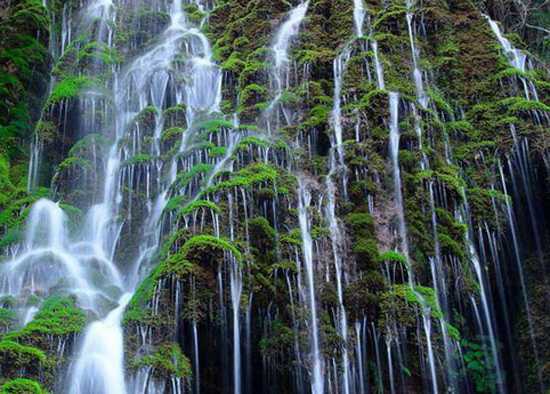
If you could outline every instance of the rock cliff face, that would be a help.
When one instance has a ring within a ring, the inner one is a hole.
[[[466,1],[282,0],[3,0],[0,21],[0,393],[130,394],[231,393],[363,394],[368,393],[545,393],[550,387],[549,231],[545,224],[550,221],[550,87],[547,18],[543,3],[516,4]]]

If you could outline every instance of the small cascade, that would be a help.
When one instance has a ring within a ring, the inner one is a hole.
[[[501,359],[499,354],[494,322],[489,296],[488,284],[485,275],[485,270],[481,263],[476,249],[471,237],[471,234],[467,231],[465,235],[465,241],[468,248],[469,259],[473,266],[477,281],[479,285],[481,306],[483,315],[481,316],[478,312],[480,323],[483,321],[482,328],[486,332],[489,342],[492,360],[494,364],[498,393],[505,393],[504,380],[504,375],[502,369]],[[470,217],[468,206],[466,203],[464,210],[466,223],[470,223],[469,217]],[[477,302],[472,298],[472,304],[477,311]]]
[[[306,297],[309,308],[311,355],[310,353],[311,371],[311,390],[312,394],[324,394],[324,363],[320,349],[319,324],[317,314],[317,306],[315,286],[315,273],[313,257],[313,243],[310,231],[309,211],[311,200],[311,195],[305,180],[300,176],[298,189],[299,197],[299,210],[298,214],[303,248],[303,257],[305,268],[305,281],[307,288],[307,292]]]
[[[399,143],[400,139],[399,122],[399,94],[395,92],[389,92],[390,127],[389,142],[389,150],[393,173],[394,191],[395,204],[397,209],[398,225],[398,229],[400,240],[400,245],[402,252],[407,259],[409,258],[409,250],[406,225],[403,202],[402,188],[399,161]]]
[[[343,79],[347,64],[351,55],[351,49],[346,48],[343,53],[338,56],[333,62],[334,88],[333,107],[331,115],[331,119],[334,132],[334,141],[331,146],[336,149],[338,165],[342,172],[342,184],[344,192],[344,199],[347,195],[347,167],[345,161],[345,154],[343,140],[343,133],[341,113],[341,99]]]
[[[271,51],[273,55],[273,64],[270,71],[270,78],[274,94],[274,96],[264,114],[263,115],[267,121],[267,130],[271,134],[277,129],[279,122],[278,118],[279,114],[277,109],[280,104],[280,100],[285,89],[289,88],[290,82],[290,75],[291,67],[289,53],[292,42],[298,34],[301,25],[306,15],[309,4],[309,0],[307,0],[290,11],[285,21],[279,28],[275,34],[273,43],[271,47]],[[287,123],[290,124],[291,118],[291,114],[281,104],[281,109]],[[271,122],[275,122],[274,126]]]
[[[333,165],[326,181],[328,203],[326,209],[326,215],[328,219],[333,255],[336,278],[336,286],[338,298],[338,313],[337,311],[339,330],[340,334],[345,345],[342,350],[342,362],[343,368],[342,377],[342,390],[344,394],[350,394],[351,367],[347,348],[348,338],[348,332],[347,313],[344,304],[344,263],[342,247],[345,242],[336,214],[336,188],[331,178],[333,175],[334,165]]]
[[[104,320],[94,322],[87,329],[81,351],[81,356],[77,360],[74,366],[73,375],[69,390],[69,394],[98,393],[126,394],[123,359],[124,352],[122,328],[120,324],[124,310],[132,295],[128,293],[121,297],[119,304],[114,310],[110,312]]]
[[[43,149],[43,142],[40,136],[35,132],[31,148],[28,174],[27,189],[29,192],[35,189],[38,185],[39,179],[39,175],[40,161]]]
[[[483,15],[487,20],[501,47],[510,65],[519,71],[524,73],[530,69],[530,61],[527,56],[522,50],[515,48],[507,38],[503,35],[497,22],[493,20],[487,15]],[[538,101],[538,96],[536,88],[533,83],[521,75],[519,78],[523,85],[526,99],[531,100]]]
[[[419,53],[415,43],[415,37],[413,21],[414,14],[413,13],[413,8],[415,4],[413,4],[412,0],[407,0],[406,5],[407,10],[406,14],[406,18],[409,38],[411,50],[413,65],[413,76],[415,84],[416,90],[417,99],[420,104],[423,108],[427,108],[428,102],[428,97],[425,92],[424,84],[423,79],[422,72],[418,65]]]
[[[363,37],[363,27],[366,14],[366,9],[364,5],[364,0],[353,0],[354,8],[353,14],[354,20],[355,33],[357,37]]]
[[[373,56],[374,60],[376,73],[377,77],[377,85],[379,89],[385,89],[384,74],[382,66],[381,62],[380,64],[378,49],[378,44],[376,40],[372,39],[371,42],[371,47],[373,52]]]
[[[400,171],[399,158],[400,133],[399,126],[399,94],[395,92],[389,92],[390,118],[390,128],[389,145],[390,159],[392,164],[394,187],[394,197],[396,206],[398,222],[398,232],[400,240],[400,249],[406,259],[408,268],[408,284],[421,304],[422,324],[426,336],[430,374],[431,389],[434,394],[438,392],[437,371],[432,341],[431,337],[432,333],[431,320],[432,310],[424,296],[417,291],[415,285],[414,273],[410,265],[409,247],[403,201],[401,177]],[[450,352],[448,348],[448,341],[444,321],[440,318],[445,344],[445,356],[447,357]],[[388,357],[391,357],[391,348],[388,342]],[[394,377],[390,378],[393,392],[394,381]]]
[[[241,349],[240,326],[240,309],[242,290],[243,292],[242,272],[238,262],[234,258],[230,260],[231,267],[229,268],[230,272],[230,283],[231,301],[233,316],[232,320],[233,324],[233,394],[240,394],[242,390],[241,375]]]

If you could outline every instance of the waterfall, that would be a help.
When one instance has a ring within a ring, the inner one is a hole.
[[[413,27],[413,17],[412,8],[414,5],[411,0],[407,0],[406,5],[407,7],[406,18],[409,38],[411,50],[412,59],[413,63],[413,76],[415,84],[416,90],[417,99],[423,108],[426,108],[428,104],[428,98],[425,92],[423,80],[422,72],[419,67],[418,62],[418,50],[415,44],[415,39]]]
[[[353,0],[354,5],[354,9],[353,13],[354,21],[355,33],[357,37],[363,37],[363,26],[366,14],[366,10],[363,1],[365,0]]]
[[[377,78],[377,85],[379,89],[385,89],[384,75],[382,66],[379,59],[378,48],[378,44],[376,40],[372,39],[371,42],[371,46],[373,53],[374,60]]]
[[[394,197],[397,210],[399,235],[401,244],[401,250],[408,261],[409,251],[403,201],[401,179],[399,160],[399,142],[400,138],[399,123],[399,94],[395,92],[389,92],[390,120],[389,149],[391,164],[392,162],[394,189]]]
[[[298,190],[299,196],[299,221],[302,240],[303,252],[303,256],[305,267],[307,290],[307,300],[309,308],[310,319],[311,351],[311,390],[312,394],[324,394],[324,372],[323,360],[320,348],[319,329],[319,324],[317,314],[317,305],[315,291],[315,280],[313,254],[313,243],[310,231],[310,223],[308,211],[311,201],[311,195],[305,180],[299,176],[299,186]]]
[[[18,359],[1,365],[0,392],[21,377],[59,394],[175,394],[220,392],[224,394],[281,393],[313,394],[450,393],[535,391],[536,371],[543,390],[546,349],[544,297],[548,292],[545,258],[549,157],[544,130],[548,109],[542,96],[548,77],[539,62],[505,36],[503,26],[472,8],[460,25],[451,23],[456,9],[409,0],[402,4],[351,2],[204,0],[150,0],[143,2],[88,0],[73,5],[41,0],[49,7],[47,15],[39,5],[10,3],[0,19],[18,16],[2,30],[9,34],[4,86],[8,113],[0,119],[9,134],[0,162],[0,218],[0,336],[0,356]],[[51,59],[50,91],[39,118],[39,97],[48,82],[44,77]],[[32,136],[28,158],[17,144]],[[72,305],[50,313],[51,300]],[[475,46],[464,45],[469,32],[478,40]],[[49,58],[46,54],[48,16],[50,20]],[[55,319],[66,312],[67,329]],[[34,136],[26,132],[38,118]],[[53,171],[50,189],[43,187]],[[36,56],[21,57],[36,48]]]
[[[491,356],[495,365],[494,365],[497,382],[498,390],[501,393],[506,392],[504,386],[504,377],[501,364],[500,357],[497,346],[497,341],[494,326],[494,321],[492,315],[491,307],[488,296],[488,292],[487,281],[484,274],[485,270],[482,266],[475,247],[468,230],[465,235],[465,242],[468,249],[469,258],[473,266],[476,277],[479,284],[480,292],[481,305],[483,313],[483,319],[485,323],[485,327],[481,327],[486,329],[489,340],[491,352]],[[467,202],[464,207],[466,223],[471,224],[469,218],[470,216]],[[471,301],[475,308],[477,308],[476,302],[472,299]],[[481,315],[480,317],[480,324],[481,322]]]
[[[278,126],[278,119],[272,119],[273,115],[280,103],[284,90],[288,88],[290,83],[290,73],[291,69],[289,53],[292,42],[299,32],[300,27],[306,15],[309,4],[309,0],[307,0],[290,11],[284,23],[278,29],[275,34],[271,50],[273,58],[270,73],[270,79],[274,92],[274,96],[263,115],[267,121],[267,129],[270,134],[276,130]],[[283,105],[280,106],[287,124],[290,124],[291,116]],[[272,124],[273,120],[276,122],[274,126]]]
[[[350,49],[346,48],[343,53],[336,58],[333,63],[334,86],[333,107],[331,117],[332,124],[334,131],[334,141],[332,144],[336,150],[338,161],[338,165],[341,169],[343,173],[342,180],[342,184],[344,192],[344,199],[347,195],[347,167],[345,161],[345,154],[343,142],[343,132],[341,114],[341,99],[343,79],[347,63],[350,59],[351,53]]]
[[[522,51],[514,47],[508,39],[504,37],[497,23],[488,16],[487,15],[483,15],[487,20],[501,47],[510,65],[522,73],[526,73],[529,60],[526,54]],[[519,78],[523,85],[526,99],[531,100],[538,101],[538,96],[536,88],[533,83],[521,75]]]
[[[113,75],[114,119],[114,140],[105,158],[105,173],[102,184],[97,185],[102,192],[101,202],[90,207],[84,218],[82,230],[75,233],[68,230],[68,219],[59,205],[44,198],[33,205],[27,223],[27,233],[20,252],[0,269],[0,293],[17,295],[27,288],[34,292],[46,293],[62,278],[68,278],[67,290],[77,296],[79,306],[105,317],[90,324],[86,329],[68,378],[69,392],[73,394],[126,393],[123,359],[124,351],[121,321],[124,310],[140,280],[149,268],[149,260],[158,245],[159,237],[159,220],[166,203],[166,191],[160,190],[148,213],[138,255],[129,276],[124,278],[114,260],[122,225],[118,220],[122,202],[121,164],[131,153],[121,146],[129,131],[129,127],[135,116],[149,104],[156,109],[153,154],[158,156],[160,134],[164,121],[162,117],[172,64],[184,41],[188,40],[190,83],[184,87],[186,94],[175,95],[186,100],[189,125],[198,112],[218,112],[221,99],[221,73],[212,61],[212,53],[205,37],[199,30],[189,24],[182,10],[180,2],[175,1],[172,6],[170,24],[161,36],[159,42],[120,71],[115,70]],[[111,26],[114,20],[114,5],[108,0],[101,0],[89,4],[82,12],[81,28],[96,24],[97,40],[111,47],[113,38]],[[62,36],[62,52],[68,44],[72,33],[69,17],[64,17]],[[38,155],[34,153],[31,169],[34,174],[38,165]],[[114,309],[105,314],[105,305],[114,305]],[[168,184],[160,186],[167,189],[173,179],[168,179]],[[128,100],[135,91],[137,100]],[[30,320],[30,309],[25,320]]]
[[[344,394],[350,394],[350,365],[347,347],[348,339],[348,334],[347,313],[344,304],[344,271],[342,255],[342,246],[345,242],[336,216],[336,195],[335,186],[331,179],[332,173],[332,169],[326,180],[328,202],[326,212],[328,218],[333,254],[334,264],[336,276],[336,283],[338,298],[338,312],[337,314],[339,322],[338,327],[340,334],[345,345],[342,350],[343,377],[342,386]]]
[[[82,356],[77,359],[74,368],[73,377],[68,391],[70,394],[93,393],[127,394],[124,376],[124,356],[123,335],[120,326],[120,321],[125,308],[131,297],[131,293],[126,293],[119,301],[119,305],[103,320],[92,323],[87,329],[81,351]]]

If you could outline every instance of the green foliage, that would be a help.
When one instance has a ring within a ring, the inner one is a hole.
[[[255,136],[249,136],[240,140],[236,148],[236,151],[246,150],[248,148],[253,146],[257,146],[262,148],[266,148],[270,146],[269,142],[263,139],[259,138]]]
[[[185,216],[190,214],[200,209],[208,209],[217,214],[221,213],[221,210],[217,204],[211,201],[205,200],[195,200],[188,204],[184,207],[178,212],[178,216]]]
[[[281,320],[275,319],[271,325],[271,331],[268,336],[265,336],[259,340],[259,345],[260,351],[264,357],[274,357],[284,355],[288,350],[293,348],[294,341],[295,337],[292,329],[286,325]]]
[[[4,308],[0,308],[0,328],[5,328],[3,329],[8,330],[11,325],[16,321],[16,313],[13,311],[9,309]]]
[[[185,187],[188,184],[197,176],[203,176],[209,173],[213,170],[213,165],[205,163],[200,163],[195,165],[188,171],[184,173],[178,174],[175,183],[181,188]]]
[[[180,254],[185,258],[192,259],[192,253],[195,253],[199,250],[208,252],[216,249],[231,253],[237,261],[242,261],[243,258],[241,253],[230,241],[217,237],[209,235],[196,235],[187,240],[181,249]]]
[[[410,304],[419,306],[422,308],[429,308],[433,317],[437,318],[441,318],[442,314],[438,304],[436,295],[434,289],[422,286],[416,286],[412,288],[407,284],[393,285],[392,291],[395,295],[403,298]]]
[[[146,164],[150,163],[153,159],[153,157],[147,154],[137,154],[124,161],[123,166],[128,166]]]
[[[407,261],[405,257],[400,253],[392,250],[381,253],[378,257],[379,262],[384,262],[399,263],[405,265],[407,264]]]
[[[40,349],[30,346],[22,345],[16,342],[5,339],[0,340],[0,363],[4,366],[8,366],[12,369],[16,370],[24,367],[31,366],[35,369],[37,369],[46,362],[47,358],[46,354]]]
[[[464,361],[466,368],[468,374],[472,379],[476,393],[496,393],[496,381],[493,372],[494,365],[488,365],[488,360],[492,359],[486,356],[485,351],[480,344],[463,339],[461,343],[462,344]]]
[[[65,99],[75,98],[81,91],[94,85],[95,81],[87,76],[68,76],[57,83],[54,87],[52,91],[48,100],[48,104],[55,104]]]
[[[47,391],[44,390],[39,383],[33,380],[24,378],[16,378],[18,379],[13,379],[6,382],[0,386],[0,394],[47,394]]]
[[[151,354],[143,356],[137,359],[132,363],[134,368],[139,368],[147,366],[152,367],[154,375],[159,377],[168,378],[172,377],[179,378],[187,378],[191,376],[192,372],[190,361],[183,353],[180,347],[177,343],[166,343],[157,347],[155,351]]]
[[[208,134],[218,132],[224,129],[233,129],[233,123],[224,119],[210,119],[199,123],[195,127]]]
[[[40,343],[47,342],[51,336],[65,336],[81,332],[85,325],[86,321],[86,316],[83,311],[76,307],[75,302],[72,298],[59,296],[53,296],[45,300],[41,308],[32,321],[23,328],[21,330],[7,334],[4,338],[7,340],[29,343]]]
[[[253,163],[233,174],[229,180],[220,182],[212,186],[205,190],[206,193],[212,193],[236,187],[241,187],[248,188],[254,185],[262,184],[268,182],[274,185],[279,176],[278,171],[274,166],[263,163]]]

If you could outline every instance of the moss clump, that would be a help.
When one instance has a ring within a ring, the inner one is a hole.
[[[293,346],[295,339],[293,330],[280,320],[277,319],[272,322],[270,335],[263,337],[259,343],[260,352],[267,357],[279,357],[285,355]]]
[[[395,263],[399,263],[405,265],[407,264],[407,261],[405,257],[401,253],[394,251],[388,251],[381,253],[378,257],[378,261],[382,262]]]
[[[180,346],[176,343],[167,343],[159,346],[152,354],[144,356],[133,361],[133,368],[150,367],[153,369],[153,374],[158,377],[165,378],[175,377],[178,378],[186,378],[191,376],[192,371],[189,359],[182,353]]]
[[[153,157],[147,154],[138,154],[126,160],[122,165],[125,166],[130,166],[135,165],[146,164],[150,163],[153,159]]]
[[[190,214],[200,209],[206,209],[218,214],[221,213],[221,210],[217,204],[211,201],[205,200],[195,200],[187,205],[178,212],[178,216],[185,216]]]
[[[51,337],[54,336],[62,337],[81,332],[85,325],[86,321],[86,316],[83,311],[76,307],[75,302],[72,298],[59,296],[54,296],[45,300],[43,305],[32,321],[21,330],[7,334],[3,339],[34,345],[43,348],[48,348],[51,343]]]
[[[12,310],[0,307],[0,332],[2,328],[5,331],[9,330],[10,326],[16,321],[16,313]]]
[[[191,181],[197,177],[202,176],[211,172],[213,168],[212,164],[200,163],[192,167],[189,171],[179,174],[178,175],[175,182],[176,185],[181,188],[187,186]]]
[[[229,180],[223,181],[212,186],[206,190],[206,193],[211,193],[236,187],[242,187],[246,188],[266,182],[275,183],[279,175],[277,169],[269,164],[261,163],[253,163],[234,174]]]
[[[422,308],[429,308],[433,317],[438,318],[442,318],[442,313],[439,307],[436,295],[434,289],[419,285],[412,288],[407,284],[401,284],[399,285],[394,285],[391,291],[394,295],[403,299],[409,304],[418,306]]]
[[[233,129],[233,123],[224,119],[211,119],[202,122],[197,125],[197,129],[199,129],[203,132],[208,134],[217,132],[223,129]]]
[[[185,258],[193,259],[192,258],[194,252],[201,251],[211,252],[213,248],[216,249],[231,253],[237,261],[242,261],[242,254],[230,241],[217,237],[209,235],[196,235],[186,241],[179,253]]]
[[[262,148],[268,148],[269,146],[269,142],[263,139],[254,136],[250,136],[244,138],[240,140],[236,148],[237,153],[239,151],[245,150],[253,146],[261,147]]]
[[[88,88],[94,85],[94,80],[88,77],[84,76],[68,76],[55,85],[48,100],[48,104],[56,104],[62,100],[76,97],[83,89]]]
[[[33,380],[29,379],[21,378],[16,378],[18,379],[13,379],[6,382],[0,386],[0,394],[47,394],[47,391],[43,389],[39,383]]]
[[[0,363],[2,367],[3,376],[7,377],[16,375],[19,371],[23,370],[34,373],[37,373],[47,360],[46,354],[41,350],[31,346],[27,346],[10,340],[4,339],[0,342]]]

